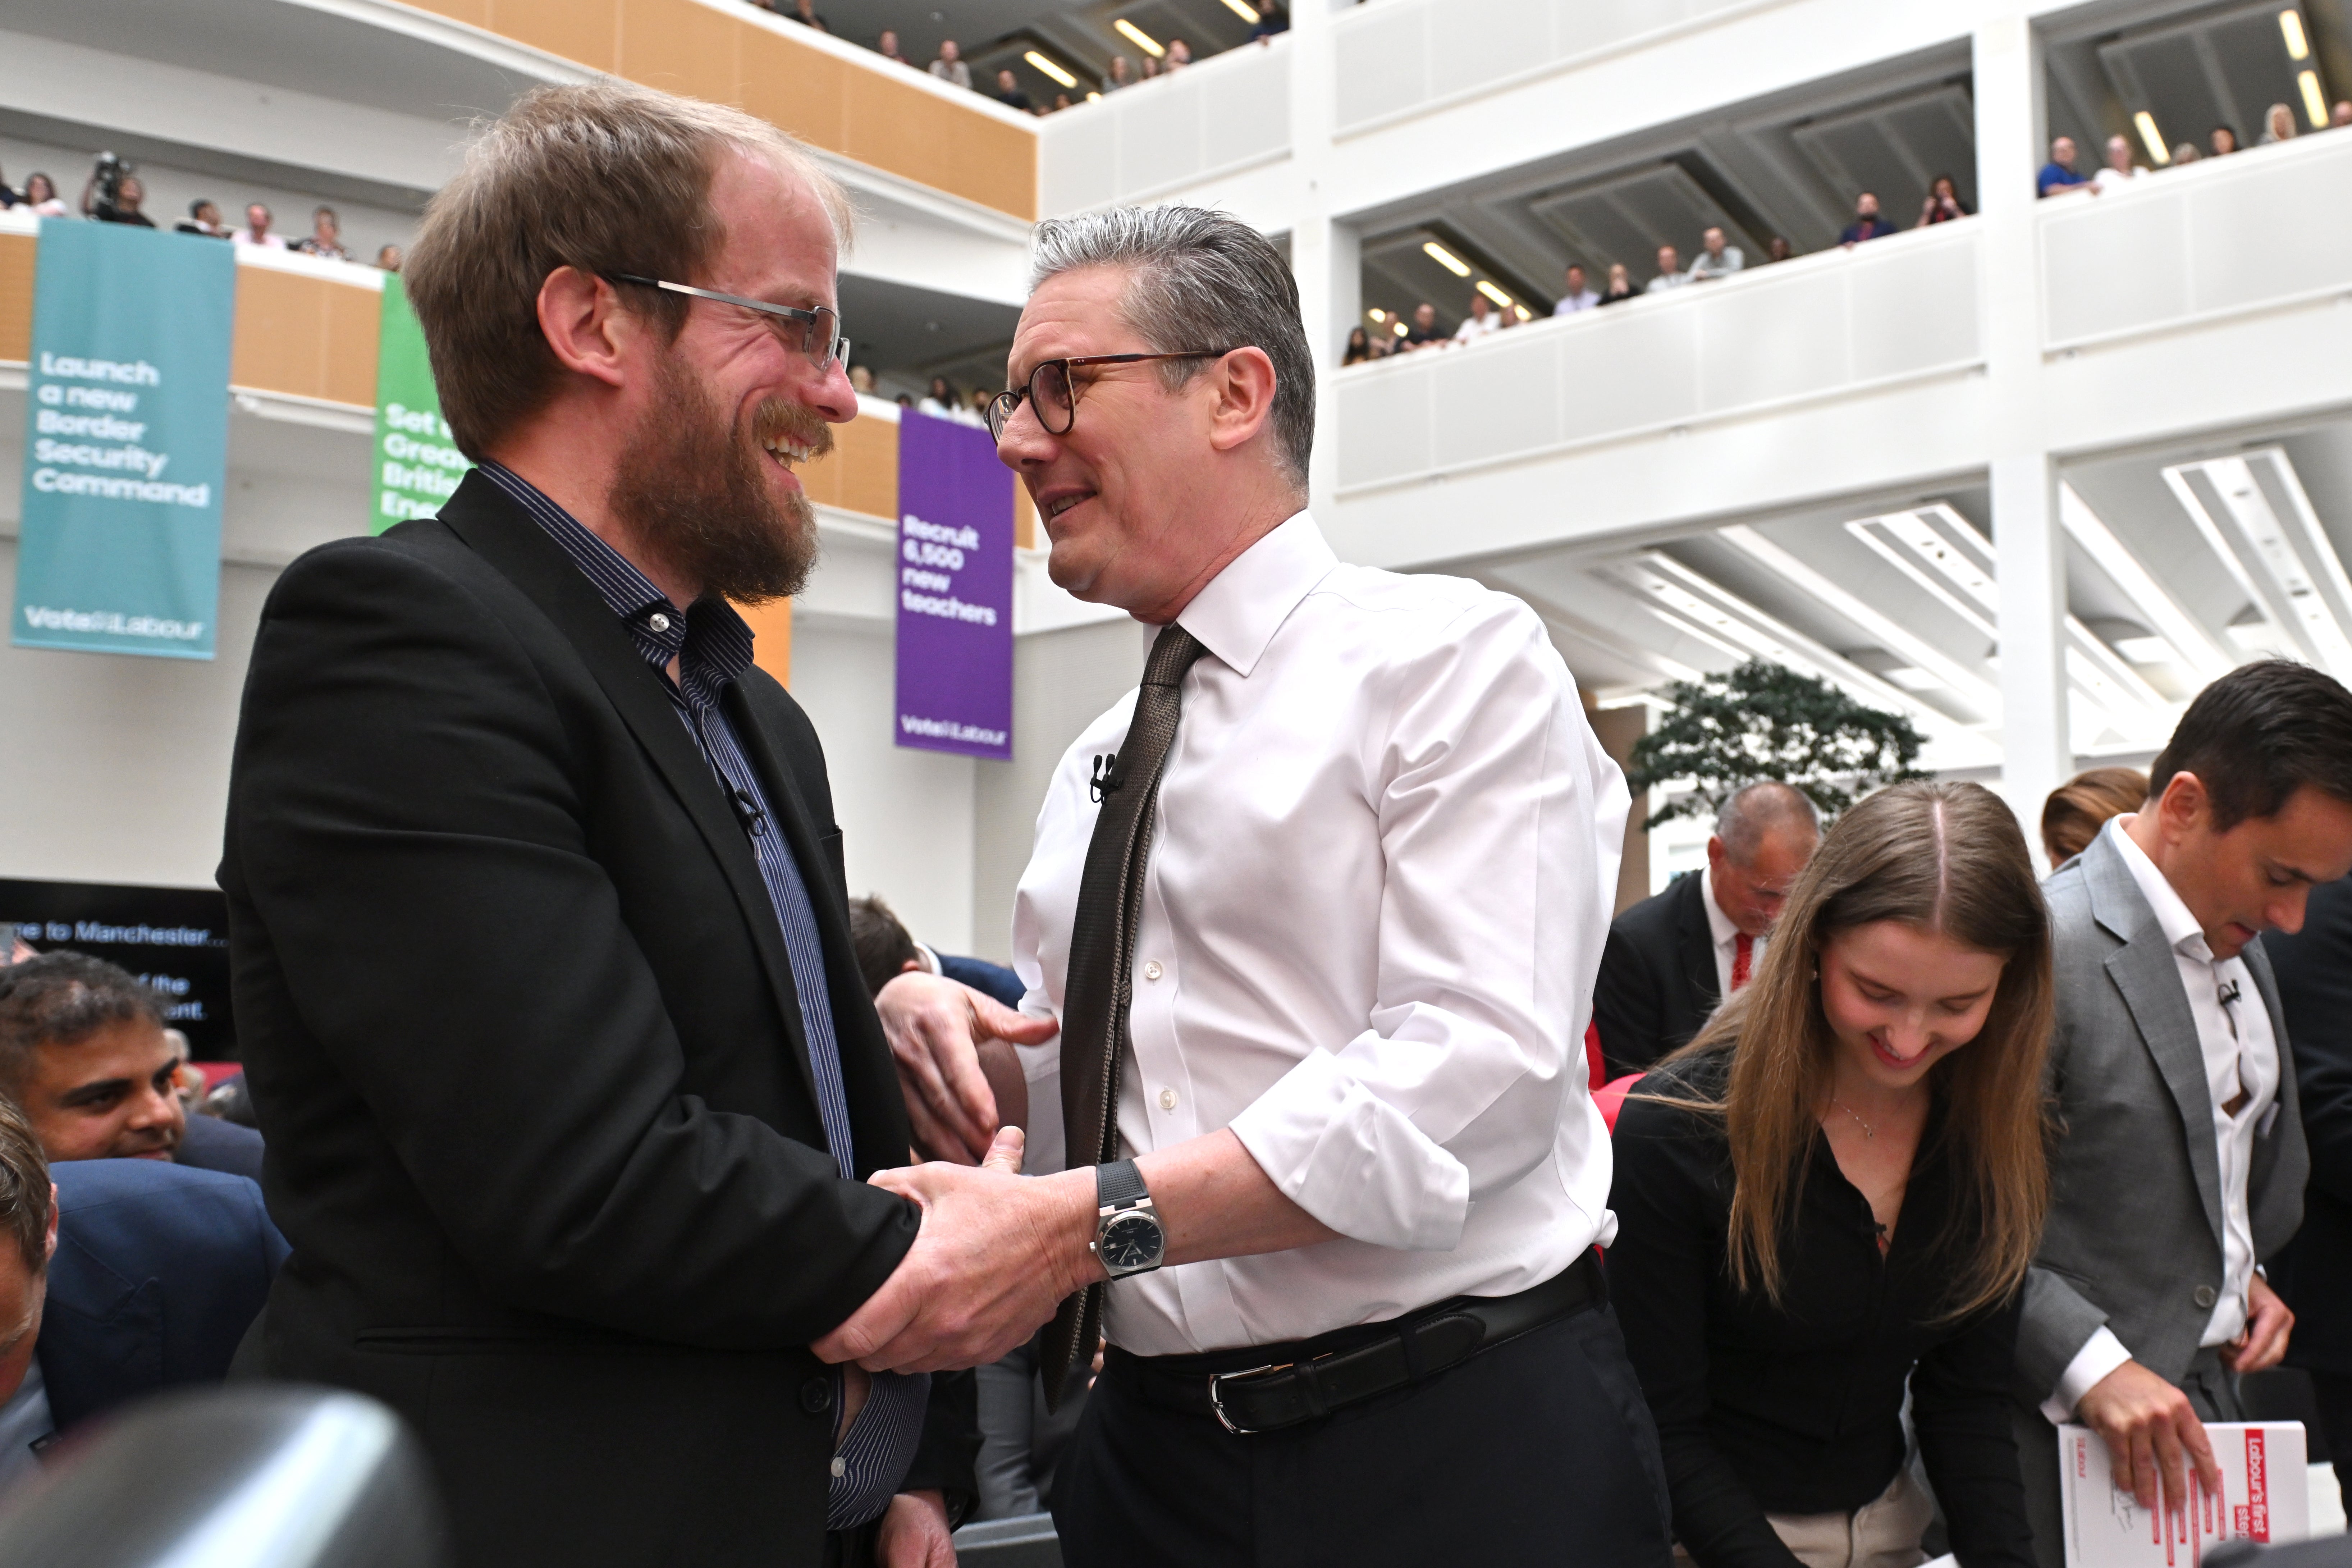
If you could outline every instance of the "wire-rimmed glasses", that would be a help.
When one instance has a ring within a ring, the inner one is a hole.
[[[805,355],[814,368],[824,371],[829,362],[838,359],[845,367],[851,348],[850,341],[840,335],[838,313],[828,308],[801,309],[635,274],[609,273],[604,275],[609,281],[644,286],[745,308],[767,315],[779,338]],[[797,323],[801,341],[795,345],[792,330],[784,322]]]
[[[1070,374],[1074,367],[1159,361],[1223,357],[1234,349],[1218,351],[1187,351],[1172,353],[1138,353],[1076,357],[1045,361],[1034,367],[1024,389],[1002,392],[986,406],[985,421],[992,437],[1001,441],[1006,426],[1025,398],[1046,434],[1066,436],[1074,426],[1076,389]]]

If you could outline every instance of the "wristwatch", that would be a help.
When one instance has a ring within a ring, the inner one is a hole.
[[[1129,1160],[1097,1165],[1098,1216],[1095,1240],[1090,1245],[1113,1281],[1160,1268],[1165,1253],[1165,1234],[1135,1161]]]

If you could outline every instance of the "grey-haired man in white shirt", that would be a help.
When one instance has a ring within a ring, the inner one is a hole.
[[[1052,1041],[931,976],[902,975],[880,998],[919,1121],[975,1152],[994,1125],[974,1049],[1018,1049],[1036,1110],[1020,1181],[1021,1131],[999,1132],[980,1169],[938,1163],[875,1178],[956,1220],[920,1236],[898,1273],[819,1352],[910,1371],[992,1359],[1054,1316],[1046,1339],[1081,1378],[1098,1299],[1109,1350],[1056,1490],[1063,1557],[1074,1566],[1255,1562],[1348,1564],[1551,1561],[1664,1566],[1670,1543],[1656,1438],[1600,1284],[1591,1249],[1612,1238],[1609,1146],[1580,1057],[1629,800],[1539,620],[1524,604],[1457,578],[1399,575],[1342,564],[1305,508],[1314,370],[1290,271],[1262,236],[1222,214],[1161,206],[1042,224],[1036,278],[991,426],[1045,520],[1055,582],[1158,628],[1143,686],[1080,736],[1050,784],[1013,919],[1025,1013],[1061,1026]]]

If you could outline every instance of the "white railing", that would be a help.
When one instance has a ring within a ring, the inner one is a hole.
[[[2074,192],[2045,200],[2037,213],[2042,284],[2044,348],[2055,353],[2352,291],[2352,133],[2327,132],[2149,174],[2100,195]]]
[[[1290,146],[1289,42],[1279,36],[1266,45],[1245,45],[1191,66],[1173,77],[1158,78],[1040,121],[1040,211],[1047,216],[1150,197],[1287,155]]]
[[[1975,221],[1967,220],[1746,272],[1740,276],[1500,332],[1474,344],[1417,353],[1334,374],[1340,493],[1515,460],[1963,370],[1981,362]]]

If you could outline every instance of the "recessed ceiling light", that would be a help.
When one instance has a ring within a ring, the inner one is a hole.
[[[2290,7],[2280,11],[2278,19],[2287,51],[2291,59],[2299,61],[2308,58],[2310,51],[2306,34],[2298,10]]]
[[[1471,275],[1471,268],[1434,240],[1424,243],[1422,248],[1432,258],[1458,277],[1466,278]]]
[[[1261,19],[1261,14],[1244,0],[1223,0],[1226,7],[1246,23],[1255,26]]]
[[[1517,320],[1522,322],[1528,322],[1533,319],[1532,314],[1525,306],[1514,306],[1513,310]]]
[[[2152,115],[2148,110],[2143,110],[2135,113],[2134,121],[2153,162],[2160,165],[2168,164],[2171,160],[2169,152]]]
[[[1037,50],[1033,49],[1025,52],[1024,58],[1031,65],[1066,89],[1076,88],[1077,84],[1076,77],[1057,62]]]
[[[1113,21],[1114,28],[1144,51],[1156,58],[1165,56],[1164,47],[1155,39],[1124,18],[1119,18]]]
[[[1384,322],[1387,319],[1387,313],[1381,308],[1372,308],[1367,311],[1368,318],[1375,323]]]
[[[2315,130],[2326,128],[2329,123],[2327,108],[2315,70],[2306,69],[2298,73],[2297,80],[2311,126]]]
[[[1483,279],[1476,283],[1477,291],[1502,309],[1511,309],[1516,303],[1509,295],[1490,281]]]
[[[1408,329],[1403,320],[1398,319],[1392,323],[1395,335],[1402,337],[1407,334]]]
[[[2152,665],[2176,662],[2179,656],[2168,640],[2159,636],[2147,635],[2118,638],[2113,644],[2116,652],[2131,663],[2137,665]]]
[[[1927,670],[1916,667],[1903,666],[1888,668],[1884,672],[1885,679],[1906,690],[1916,692],[1941,689],[1947,683]]]

